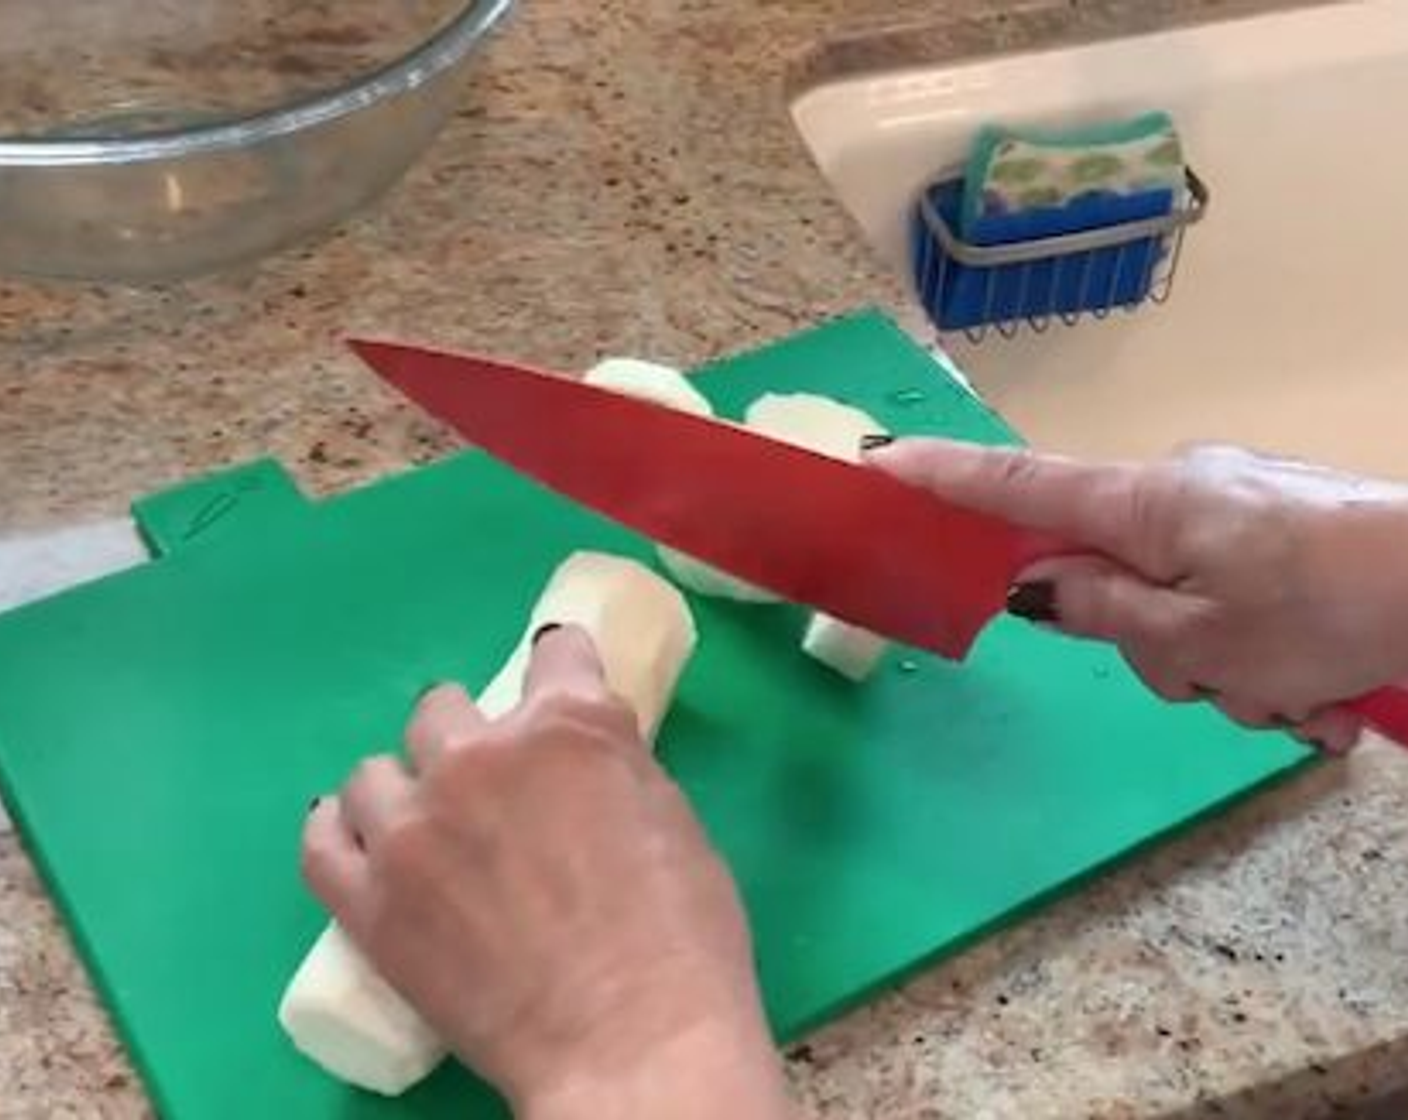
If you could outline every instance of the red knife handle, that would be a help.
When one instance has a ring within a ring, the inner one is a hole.
[[[1367,695],[1344,705],[1346,709],[1363,719],[1375,730],[1402,746],[1408,747],[1408,684],[1395,684],[1377,690]]]

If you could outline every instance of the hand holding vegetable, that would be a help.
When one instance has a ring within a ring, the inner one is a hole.
[[[463,1060],[501,1088],[521,1117],[735,1116],[764,1119],[789,1115],[784,1085],[760,1007],[746,925],[732,882],[679,792],[650,756],[631,708],[608,690],[597,653],[585,631],[570,625],[547,633],[532,649],[519,706],[502,718],[490,719],[455,685],[440,686],[422,698],[406,735],[412,768],[386,756],[362,764],[340,795],[320,802],[306,826],[304,865],[313,889],[383,976],[410,1001]]]

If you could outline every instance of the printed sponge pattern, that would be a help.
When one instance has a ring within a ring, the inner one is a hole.
[[[1177,194],[1183,187],[1185,169],[1183,146],[1176,132],[1162,131],[1138,139],[1094,146],[1075,146],[1011,136],[997,142],[982,189],[982,213],[992,215],[1049,207],[1060,207],[1082,196],[1112,193],[1125,195],[1165,189]]]

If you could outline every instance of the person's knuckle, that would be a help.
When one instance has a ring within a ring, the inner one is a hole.
[[[1158,468],[1136,470],[1128,476],[1122,488],[1129,523],[1147,533],[1153,533],[1166,517],[1166,509],[1177,504],[1183,496],[1182,479]],[[1110,501],[1118,500],[1112,493]]]
[[[423,700],[412,713],[406,725],[406,738],[423,741],[430,741],[442,730],[444,722],[439,716],[434,706],[429,701]]]
[[[1170,660],[1186,660],[1204,655],[1216,632],[1213,627],[1213,616],[1193,601],[1186,599],[1172,599],[1166,604],[1167,608],[1148,612],[1144,622],[1144,636],[1149,643],[1163,651]]]
[[[543,694],[537,707],[540,722],[546,727],[568,728],[579,731],[621,731],[627,724],[634,725],[634,714],[627,703],[604,685],[600,687],[557,689]]]
[[[469,740],[469,736],[453,728],[445,726],[437,726],[427,730],[421,729],[415,736],[415,741],[433,756],[438,757],[448,756],[466,746]]]
[[[542,692],[535,705],[535,714],[543,725],[565,725],[570,726],[589,723],[594,718],[599,700],[597,691],[574,688],[556,688]]]
[[[476,749],[451,751],[438,755],[422,776],[421,791],[434,804],[455,803],[491,783],[510,732],[508,724],[493,729],[476,741]]]
[[[1102,510],[1109,523],[1123,527],[1122,537],[1131,545],[1131,555],[1139,557],[1151,569],[1150,574],[1162,577],[1168,550],[1170,524],[1177,520],[1183,505],[1181,481],[1177,473],[1160,464],[1111,472],[1097,483],[1092,494],[1093,508]]]
[[[1294,551],[1297,504],[1286,500],[1285,492],[1257,466],[1263,461],[1254,453],[1229,444],[1202,444],[1162,467],[1176,493],[1178,545],[1193,567],[1218,565],[1234,560],[1240,568],[1248,569],[1289,559]]]
[[[379,870],[388,877],[402,880],[419,878],[433,844],[433,828],[421,813],[413,813],[388,827],[376,846],[372,856]]]
[[[1099,579],[1081,581],[1071,580],[1060,591],[1060,606],[1063,619],[1075,618],[1082,621],[1086,630],[1105,639],[1123,643],[1138,636],[1130,632],[1130,621],[1123,607],[1123,600],[1107,582]]]
[[[383,754],[360,759],[353,767],[346,784],[349,791],[364,789],[379,782],[391,761]]]
[[[1031,450],[1024,448],[1012,448],[990,459],[994,482],[1000,487],[1007,490],[1022,490],[1028,487],[1040,470],[1040,462]]]
[[[1202,486],[1194,479],[1183,478],[1178,481],[1175,497],[1170,506],[1175,512],[1172,522],[1172,541],[1181,562],[1180,575],[1195,577],[1216,570],[1221,558],[1240,540],[1244,542],[1246,537],[1243,513],[1227,504],[1225,495],[1220,495],[1212,502],[1205,501]]]

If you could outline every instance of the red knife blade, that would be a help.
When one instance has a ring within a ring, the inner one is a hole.
[[[956,659],[963,658],[986,623],[1003,609],[1011,579],[1024,565],[1050,549],[1037,537],[1002,521],[947,504],[868,467],[844,463],[760,436],[738,426],[685,414],[563,377],[483,358],[361,340],[350,345],[381,377],[482,449],[550,488],[660,543],[666,544],[794,601],[897,640]]]

